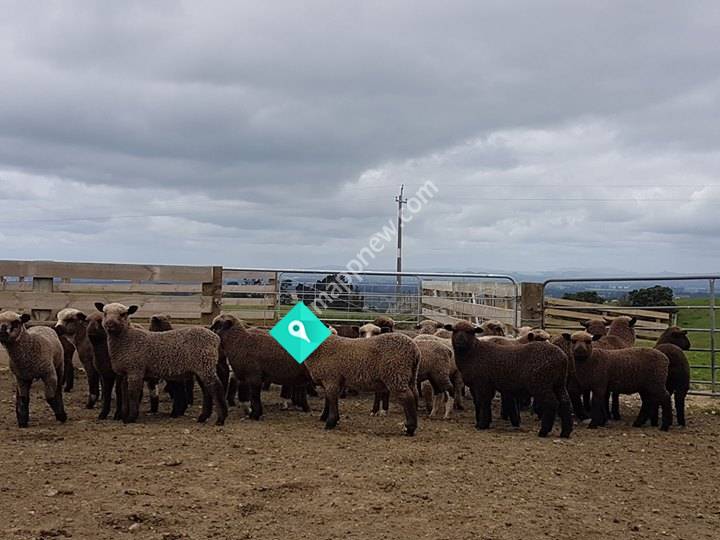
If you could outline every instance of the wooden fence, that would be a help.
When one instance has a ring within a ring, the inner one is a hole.
[[[49,321],[54,319],[59,310],[70,307],[89,312],[95,311],[94,302],[119,302],[127,305],[134,304],[139,306],[137,319],[146,319],[155,313],[168,313],[178,323],[208,323],[223,309],[236,311],[239,317],[255,322],[273,321],[275,314],[274,310],[276,294],[277,277],[274,273],[228,272],[217,266],[187,266],[49,262],[41,261],[0,261],[0,309],[29,313],[35,321]]]
[[[510,325],[514,325],[516,313],[515,302],[515,290],[512,285],[494,282],[485,282],[422,280],[421,313],[423,317],[445,323],[453,323],[463,319],[478,322],[491,319],[499,320]]]
[[[668,311],[660,311],[652,310],[619,308],[610,304],[597,304],[554,298],[546,298],[544,306],[544,326],[546,330],[555,333],[563,331],[574,331],[582,328],[582,322],[591,318],[599,318],[604,317],[611,319],[623,315],[637,318],[637,322],[635,328],[637,336],[642,339],[656,340],[661,332],[674,322],[674,315]]]

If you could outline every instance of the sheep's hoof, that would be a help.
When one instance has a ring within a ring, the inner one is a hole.
[[[59,422],[64,423],[67,421],[68,417],[66,413],[64,412],[56,414],[56,418]]]
[[[598,425],[591,422],[592,423],[588,424],[588,429],[597,429],[598,427]]]
[[[18,423],[18,427],[21,428],[28,428],[28,425],[30,425],[26,422],[21,422],[23,423]]]
[[[410,437],[414,436],[417,428],[416,426],[404,426],[404,427],[403,431],[406,436],[410,436]]]
[[[476,430],[487,430],[489,427],[489,425],[483,424],[476,424],[475,426]]]
[[[225,419],[223,418],[218,418],[215,423],[216,426],[223,426],[225,423]]]
[[[103,420],[107,419],[108,413],[106,412],[101,412],[98,416],[98,420]]]
[[[325,427],[326,430],[330,430],[335,429],[337,425],[337,421],[333,421],[329,422],[326,422]]]
[[[540,432],[539,430],[538,436],[542,438],[546,438],[550,432],[542,430]]]
[[[662,425],[660,429],[661,431],[665,431],[665,432],[669,431],[669,425]]]
[[[380,410],[379,410],[377,415],[383,417],[387,416],[388,411],[383,409],[382,409]]]
[[[202,423],[206,422],[210,415],[202,414],[198,416],[197,421],[198,423]]]

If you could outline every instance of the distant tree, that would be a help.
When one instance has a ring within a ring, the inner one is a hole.
[[[627,299],[630,306],[642,306],[646,307],[657,306],[675,306],[673,299],[673,291],[670,287],[660,286],[656,286],[634,290],[629,293]]]
[[[593,291],[580,291],[575,293],[567,293],[563,295],[563,299],[572,300],[589,303],[595,303],[600,304],[605,303],[605,299],[598,294],[597,292]]]

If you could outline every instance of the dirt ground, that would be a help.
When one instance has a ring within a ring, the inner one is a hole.
[[[518,431],[497,419],[490,431],[478,432],[473,428],[472,406],[451,421],[422,419],[416,438],[400,436],[401,411],[394,405],[388,418],[371,418],[369,397],[341,400],[342,421],[335,431],[326,432],[318,418],[320,400],[312,399],[313,414],[281,411],[277,392],[266,392],[266,416],[260,423],[243,419],[237,409],[232,410],[225,428],[196,424],[197,406],[184,419],[171,420],[166,397],[158,416],[144,413],[136,426],[95,419],[97,412],[83,409],[85,381],[80,374],[74,392],[65,396],[70,419],[66,425],[56,424],[36,384],[31,403],[31,428],[22,431],[16,427],[10,373],[0,364],[0,537],[4,540],[60,538],[92,539],[141,538],[156,539],[409,538],[447,539],[624,538],[682,538],[695,540],[720,538],[720,401],[696,398],[689,401],[689,427],[662,433],[653,428],[635,429],[629,425],[638,404],[630,399],[624,403],[624,419],[608,428],[591,431],[580,425],[569,440],[537,438],[535,421],[526,414]]]

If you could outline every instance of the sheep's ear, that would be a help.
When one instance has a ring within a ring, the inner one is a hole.
[[[586,321],[581,322],[581,326],[585,327],[583,328],[588,328],[590,324],[590,320],[586,320]]]
[[[390,327],[383,327],[382,326],[380,334],[388,333],[392,333],[392,328]]]
[[[637,322],[637,321],[636,317],[632,317],[630,320],[629,325],[630,327],[634,327]]]
[[[442,328],[449,331],[453,331],[453,325],[451,324],[445,324]]]
[[[85,321],[86,319],[86,315],[82,312],[78,312],[77,314],[77,318],[80,320]]]
[[[31,320],[31,316],[29,314],[25,313],[20,316],[20,319],[23,324],[24,324],[30,321]]]
[[[137,305],[132,305],[130,306],[129,307],[127,312],[129,316],[137,312],[139,308],[138,307]]]
[[[421,330],[421,326],[420,323],[418,323],[415,325],[415,329],[419,330],[420,328]]]
[[[533,342],[535,338],[535,334],[531,331],[532,332],[528,332],[527,337],[528,341]]]
[[[564,339],[568,341],[571,341],[571,334],[566,332],[561,334]]]
[[[603,337],[599,335],[593,335],[592,337],[592,341],[597,341],[601,339]]]
[[[97,310],[101,312],[104,312],[104,304],[100,302],[96,302],[94,305]]]

